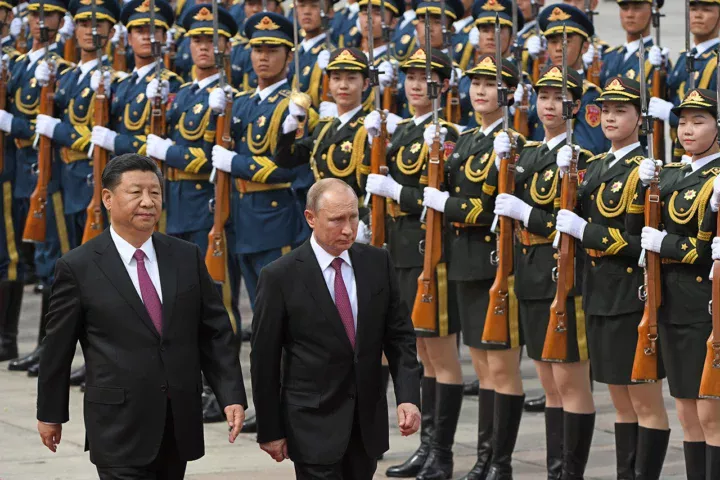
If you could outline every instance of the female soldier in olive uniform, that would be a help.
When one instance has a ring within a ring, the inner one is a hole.
[[[717,198],[711,202],[714,180],[720,171],[720,149],[717,142],[717,103],[715,91],[698,89],[691,92],[673,112],[679,119],[678,139],[686,152],[692,156],[692,164],[677,163],[668,165],[662,170],[660,178],[661,224],[660,229],[642,228],[641,246],[646,250],[659,253],[661,257],[662,303],[658,312],[658,331],[660,350],[667,373],[670,393],[676,400],[677,411],[684,433],[684,447],[688,479],[720,478],[720,403],[716,400],[698,398],[705,357],[705,345],[712,329],[712,319],[707,307],[710,300],[712,283],[707,276],[711,261],[710,240],[716,229],[716,215],[707,208],[709,203],[717,210]],[[654,175],[655,167],[651,159],[645,159],[638,170],[642,184],[649,184]]]
[[[493,209],[497,185],[497,171],[494,160],[498,154],[494,148],[494,139],[502,130],[503,111],[498,105],[495,58],[491,55],[483,55],[476,66],[465,72],[471,80],[470,95],[474,110],[481,115],[481,126],[464,131],[459,140],[455,151],[446,164],[447,192],[425,188],[424,202],[429,207],[444,212],[449,225],[448,245],[449,267],[448,277],[455,285],[464,343],[469,346],[475,370],[480,382],[477,462],[466,479],[511,478],[511,457],[518,431],[524,398],[519,369],[520,351],[522,340],[516,312],[511,308],[509,324],[510,340],[509,345],[492,345],[481,342],[489,300],[489,290],[497,271],[490,261],[491,253],[495,248],[495,236],[490,227],[493,219]],[[516,88],[517,68],[507,59],[501,67],[505,85],[511,89]],[[525,140],[518,137],[518,153]]]
[[[578,190],[578,213],[560,209],[557,216],[556,230],[579,238],[589,257],[585,263],[583,282],[583,307],[585,312],[589,354],[594,379],[608,386],[616,412],[615,436],[618,479],[634,478],[635,473],[649,479],[656,463],[662,464],[664,453],[662,437],[666,448],[669,429],[662,394],[662,382],[639,384],[631,384],[631,375],[638,335],[637,329],[645,305],[638,299],[638,289],[643,283],[643,270],[637,266],[641,251],[640,237],[625,230],[625,216],[636,212],[633,199],[638,187],[638,165],[646,156],[639,142],[640,108],[640,86],[637,81],[616,76],[609,83],[596,101],[602,105],[601,119],[603,131],[612,144],[610,152],[592,158]],[[567,150],[558,154],[557,165],[566,171],[572,151]],[[660,379],[664,378],[664,368],[659,361],[658,374]]]
[[[536,84],[538,116],[544,125],[545,137],[544,142],[529,142],[525,144],[516,167],[514,195],[501,193],[496,200],[495,213],[516,219],[516,239],[514,252],[515,292],[518,299],[519,315],[529,357],[533,359],[547,398],[545,413],[548,479],[559,480],[564,470],[569,474],[582,475],[586,465],[593,434],[595,411],[589,378],[589,367],[584,315],[581,308],[581,297],[571,292],[566,307],[566,317],[568,348],[567,357],[563,363],[543,361],[542,355],[551,309],[558,285],[551,281],[553,269],[557,264],[557,255],[552,243],[556,235],[554,209],[561,197],[560,178],[555,160],[559,150],[568,147],[566,125],[562,115],[563,101],[561,89],[563,84],[562,67],[549,66]],[[574,100],[576,115],[583,93],[583,78],[573,69],[569,69],[567,80],[570,94]],[[577,167],[579,172],[585,171],[587,161],[592,155],[588,150],[581,150]],[[582,272],[582,263],[577,258],[578,271]],[[498,141],[508,136],[503,132],[498,135]],[[563,462],[563,445],[567,446]]]
[[[387,149],[388,176],[369,174],[367,182],[367,193],[388,197],[387,211],[388,215],[386,231],[387,247],[397,270],[402,298],[409,307],[413,306],[417,290],[417,282],[422,270],[424,257],[419,244],[426,238],[421,216],[423,210],[422,189],[428,183],[427,172],[428,147],[424,144],[424,136],[433,119],[432,103],[428,97],[425,73],[426,62],[430,61],[433,78],[441,83],[441,91],[447,91],[452,66],[451,60],[440,51],[433,48],[429,60],[424,49],[417,49],[401,67],[405,73],[405,90],[409,101],[415,112],[415,117],[400,122]],[[452,477],[453,465],[452,447],[462,400],[462,378],[458,355],[456,335],[459,329],[454,315],[448,315],[448,302],[454,300],[448,297],[446,265],[442,262],[437,269],[439,307],[437,332],[418,331],[418,353],[424,365],[421,447],[404,464],[388,469],[387,476],[400,477],[415,476],[419,479]],[[445,152],[453,149],[457,137],[457,131],[452,124],[442,122],[446,132],[444,141]],[[370,139],[378,135],[379,128],[378,114],[366,116],[365,125]]]

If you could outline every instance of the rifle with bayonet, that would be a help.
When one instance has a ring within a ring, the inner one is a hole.
[[[46,239],[47,207],[48,186],[51,177],[52,161],[52,142],[50,138],[36,133],[36,141],[38,146],[38,154],[37,173],[38,177],[36,186],[30,197],[29,212],[23,232],[23,242],[43,243]],[[41,0],[39,7],[39,19],[40,41],[44,46],[44,60],[50,68],[50,77],[45,85],[41,87],[39,113],[53,117],[55,86],[55,61],[49,54],[49,33],[45,18],[45,2]]]
[[[225,231],[225,227],[230,215],[231,178],[229,173],[214,169],[215,193],[214,197],[210,202],[210,209],[213,214],[213,225],[208,236],[208,245],[205,258],[206,267],[213,280],[223,284],[226,280],[226,271],[228,255]],[[216,125],[215,143],[227,149],[232,149],[231,140],[232,94],[226,93],[225,110],[217,116]],[[213,16],[213,39],[215,64],[220,77],[218,86],[222,91],[226,91],[227,81],[223,64],[225,57],[219,47],[218,18],[218,0],[212,0]]]
[[[597,35],[593,34],[591,41],[594,48],[594,54],[592,62],[587,71],[587,79],[594,84],[602,87],[600,80],[602,68],[601,52],[597,40]],[[592,9],[591,0],[585,0],[585,13],[590,21],[594,26],[594,16],[598,14],[597,12]]]
[[[570,235],[556,231],[554,245],[557,250],[557,266],[553,268],[552,277],[557,286],[555,296],[550,308],[550,314],[542,354],[543,361],[558,362],[567,362],[568,348],[568,330],[567,303],[569,295],[574,286],[576,243],[574,238]],[[575,99],[571,98],[568,86],[567,31],[563,25],[562,86],[563,118],[566,123],[566,143],[572,150],[572,157],[568,170],[563,176],[561,186],[561,208],[574,211],[576,205],[578,181],[578,154],[573,143],[573,122]]]
[[[93,172],[88,180],[93,187],[93,194],[90,202],[86,210],[87,215],[82,240],[83,244],[101,234],[105,227],[102,208],[102,173],[108,161],[108,151],[96,145],[92,145]],[[107,126],[109,119],[107,93],[105,89],[105,76],[106,70],[102,62],[103,50],[103,43],[98,31],[97,6],[97,0],[91,0],[91,28],[94,47],[96,51],[98,62],[98,69],[100,73],[100,80],[94,101],[94,126]]]
[[[29,24],[24,21],[22,16],[19,7],[14,7],[18,10],[16,16],[22,20],[23,20],[21,27],[20,32],[15,41],[15,49],[21,54],[27,53],[29,45],[28,46]]]
[[[114,71],[127,71],[126,43],[127,39],[127,35],[124,31],[119,34],[119,40],[114,46],[112,67]],[[123,25],[118,22],[117,29]]]
[[[0,109],[5,110],[7,106],[7,86],[9,75],[8,69],[10,68],[9,64],[9,60],[0,59],[1,66],[0,77]],[[4,172],[5,158],[5,132],[0,132],[0,172]],[[8,25],[5,22],[2,26]]]
[[[524,80],[522,61],[522,54],[523,48],[518,39],[518,9],[517,2],[512,2],[512,18],[513,22],[511,42],[512,54],[514,61],[519,73],[517,80],[518,85],[522,85]],[[525,86],[522,100],[519,105],[515,105],[515,110],[513,122],[513,129],[525,137],[529,137],[529,121],[528,117],[529,111],[529,87]]]
[[[156,29],[155,20],[156,16],[155,7],[155,0],[149,0],[150,15],[149,32],[150,30],[151,53],[154,63],[154,73],[158,83],[158,91],[152,102],[151,109],[150,128],[151,134],[164,138],[166,135],[166,115],[163,103],[162,92],[163,87],[162,72],[163,68],[162,63],[162,48],[161,44],[156,37]],[[163,168],[163,162],[159,160],[155,159],[156,162],[161,169]]]
[[[667,91],[667,67],[666,60],[664,57],[662,64],[654,68],[652,82],[652,96],[658,98],[665,99]],[[665,124],[662,120],[655,118],[653,128],[655,134],[653,138],[654,144],[653,146],[655,154],[664,157],[666,152],[665,141]],[[656,45],[660,48],[661,33],[660,26],[660,18],[666,15],[661,13],[656,0],[652,1],[652,24],[656,34]]]
[[[418,288],[412,311],[412,320],[416,331],[424,331],[433,332],[437,330],[438,300],[436,270],[441,261],[443,249],[442,240],[443,214],[435,210],[425,207],[421,219],[425,226],[425,239],[421,241],[419,247],[423,255],[423,270],[418,279]],[[441,153],[439,110],[440,106],[440,84],[432,78],[432,50],[430,36],[430,17],[428,8],[425,13],[425,45],[426,63],[425,68],[428,96],[432,100],[433,122],[435,133],[429,153],[428,168],[428,187],[440,189],[443,178],[443,166],[444,160]]]
[[[461,109],[458,86],[459,78],[456,78],[456,68],[451,64],[451,76],[450,87],[446,94],[446,107],[445,118],[452,123],[459,124],[461,120]],[[451,61],[453,57],[452,50],[452,34],[447,27],[446,5],[445,0],[440,0],[440,14],[442,34],[442,44],[443,50],[448,51]]]
[[[643,250],[640,255],[639,264],[644,270],[644,283],[638,290],[639,299],[645,303],[642,317],[638,327],[638,338],[631,377],[631,381],[638,383],[655,383],[658,379],[658,360],[657,343],[658,337],[657,316],[661,301],[661,261],[659,253]],[[661,213],[659,179],[661,162],[655,160],[653,136],[654,121],[648,114],[648,95],[644,55],[639,55],[639,61],[641,107],[642,120],[641,133],[647,136],[648,158],[655,163],[655,174],[646,192],[644,209],[645,225],[655,229],[659,228]],[[644,47],[642,37],[639,41],[638,52],[642,52]]]
[[[491,228],[496,234],[496,250],[491,253],[491,263],[497,267],[495,278],[489,292],[489,302],[481,341],[486,344],[509,345],[509,279],[513,265],[513,229],[512,218],[496,215]],[[503,129],[508,135],[511,141],[511,151],[501,157],[499,172],[498,193],[512,194],[514,189],[514,176],[517,148],[515,135],[509,130],[509,94],[502,77],[503,59],[501,44],[501,27],[499,18],[496,14],[495,27],[495,36],[496,52],[495,56],[498,105],[503,110]]]
[[[539,81],[541,74],[542,68],[547,61],[547,56],[544,50],[538,57],[534,59],[533,64],[532,78],[533,84]],[[537,0],[531,0],[531,5],[533,17],[535,20],[535,34],[543,43],[544,39],[539,24],[538,18],[540,11],[540,6]]]
[[[690,17],[690,0],[686,0],[685,3],[686,22],[685,37],[685,48],[686,50],[685,55],[686,69],[688,77],[686,83],[688,92],[694,89],[696,85],[695,56],[691,48],[690,33],[691,22]]]
[[[392,44],[390,38],[390,32],[391,28],[387,23],[385,19],[386,15],[386,11],[385,0],[381,0],[380,3],[381,30],[384,43],[387,47],[385,51],[385,58],[392,66],[393,80],[392,84],[385,87],[382,96],[382,108],[390,113],[397,113],[397,81],[398,75],[397,68],[397,63],[394,59],[394,55],[391,55],[391,50]],[[368,22],[373,22],[369,17]]]
[[[307,111],[308,111],[312,103],[312,99],[308,94],[301,92],[300,83],[300,68],[298,26],[298,19],[297,8],[293,8],[293,14],[294,64],[295,69],[293,86],[290,100]],[[296,133],[297,138],[304,136],[304,132],[307,115],[298,118],[298,127]]]

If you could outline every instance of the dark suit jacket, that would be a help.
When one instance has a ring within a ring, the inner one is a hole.
[[[181,457],[186,460],[197,459],[204,454],[201,396],[201,370],[205,375],[223,407],[232,404],[246,404],[242,375],[230,321],[215,285],[207,272],[200,249],[193,244],[157,233],[153,234],[153,244],[157,254],[163,301],[163,336],[158,334],[123,264],[109,231],[108,229],[95,239],[71,251],[58,260],[49,306],[47,332],[38,381],[37,419],[51,424],[68,422],[69,375],[76,344],[80,341],[87,368],[84,408],[86,444],[92,462],[101,466],[139,466],[149,464],[156,457],[164,429],[168,400],[172,408],[177,444]]]
[[[251,370],[258,429],[258,442],[263,443],[287,437],[289,455],[293,461],[310,464],[331,464],[340,461],[347,447],[356,413],[365,449],[372,458],[377,457],[388,449],[388,407],[381,377],[381,359],[383,351],[388,358],[398,404],[408,402],[419,406],[419,367],[416,357],[415,335],[407,307],[400,298],[397,279],[388,252],[356,243],[349,251],[357,287],[358,309],[356,347],[352,348],[309,241],[302,246],[265,267],[261,273],[256,296],[251,357]]]

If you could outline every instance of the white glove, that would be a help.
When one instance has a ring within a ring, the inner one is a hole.
[[[336,103],[332,102],[324,101],[320,103],[318,113],[320,117],[330,117],[335,118],[339,117]]]
[[[595,57],[596,52],[596,48],[592,42],[589,42],[589,47],[587,51],[587,52],[582,55],[583,64],[587,67],[591,65],[592,64]]]
[[[224,172],[231,173],[232,169],[232,161],[236,153],[218,145],[215,145],[212,150],[212,163],[213,167]]]
[[[373,138],[378,137],[379,135],[381,124],[381,118],[380,113],[376,110],[374,110],[365,117],[364,122],[364,126],[368,133],[368,140],[371,144]]]
[[[638,171],[639,177],[643,185],[648,186],[653,179],[655,175],[655,162],[649,158],[645,158],[640,164]]]
[[[530,56],[534,59],[538,58],[544,51],[542,39],[536,35],[532,35],[526,42],[527,49]]]
[[[389,135],[393,135],[395,132],[399,122],[403,120],[403,118],[395,114],[386,111],[386,125],[387,131]]]
[[[6,133],[11,133],[12,123],[14,116],[6,111],[4,110],[0,110],[0,130]]]
[[[46,115],[41,114],[37,116],[36,123],[36,132],[39,134],[52,139],[55,128],[61,122],[59,119]]]
[[[147,136],[147,155],[151,157],[162,161],[166,160],[168,150],[174,143],[172,140],[163,138],[152,134]]]
[[[450,195],[449,192],[443,191],[430,187],[425,187],[423,191],[423,205],[428,208],[430,208],[439,212],[444,213],[446,204],[448,199]]]
[[[582,241],[585,228],[588,222],[573,212],[563,209],[558,212],[556,220],[556,230],[572,236]]]
[[[329,63],[330,57],[330,52],[327,50],[323,50],[318,54],[317,61],[317,66],[324,72],[326,69]]]
[[[287,115],[282,125],[283,134],[287,134],[292,132],[296,132],[299,126],[299,122],[295,116],[291,115]]]
[[[720,260],[720,237],[715,237],[713,240],[711,249],[712,253],[712,259],[715,260]]]
[[[175,28],[171,28],[166,32],[166,36],[165,45],[167,49],[171,49],[175,42],[175,35],[177,31]]]
[[[166,103],[168,99],[169,95],[169,83],[166,79],[161,82],[157,79],[153,79],[147,85],[145,94],[149,101],[153,101],[156,96],[160,95],[162,99],[162,103]]]
[[[525,93],[525,85],[521,83],[520,82],[517,86],[513,95],[514,103],[514,105],[518,105],[523,101]]]
[[[110,42],[116,45],[122,40],[126,41],[127,37],[127,28],[123,25],[118,23],[114,27],[114,32]]]
[[[117,136],[116,132],[105,127],[99,126],[94,126],[91,135],[91,141],[93,145],[100,147],[110,152],[115,152],[115,140]]]
[[[501,160],[506,154],[510,152],[511,146],[509,135],[504,130],[496,135],[493,143],[493,147],[495,155],[495,165],[498,170],[500,169]]]
[[[424,130],[423,134],[425,143],[429,148],[433,142],[435,137],[436,129],[435,124],[431,124]],[[444,143],[447,133],[447,128],[441,127],[439,132],[440,140],[440,144]]]
[[[674,108],[674,104],[665,100],[656,97],[652,97],[649,102],[648,109],[648,114],[653,117],[659,120],[665,121],[665,122],[669,120],[672,108]]]
[[[214,88],[210,93],[208,99],[208,104],[212,111],[217,114],[221,113],[225,110],[227,99],[227,93],[220,88]]]
[[[65,13],[64,18],[63,26],[57,32],[66,40],[72,37],[75,30],[74,23],[72,17],[69,13]]]
[[[720,176],[716,176],[714,180],[713,189],[713,193],[710,202],[711,208],[713,212],[718,212],[718,208],[720,205]]]
[[[513,219],[522,221],[526,225],[528,224],[530,215],[532,210],[532,207],[520,199],[511,194],[503,193],[496,197],[494,213],[501,216],[509,217]]]
[[[104,71],[102,75],[100,70],[95,70],[91,77],[90,85],[92,90],[96,92],[99,88],[100,85],[101,75],[104,77],[104,83],[103,81],[105,91],[109,92],[111,88],[111,75],[109,71]]]
[[[648,54],[648,59],[651,64],[656,67],[662,66],[664,63],[666,58],[668,58],[670,52],[669,48],[661,48],[656,45],[653,45],[650,50]]]
[[[366,191],[374,195],[377,195],[393,199],[394,201],[399,202],[402,186],[399,184],[389,175],[369,174],[366,183]]]
[[[359,221],[358,226],[355,242],[363,244],[369,244],[371,231],[365,224],[363,221]]]
[[[566,145],[561,147],[557,154],[556,159],[556,163],[560,171],[562,177],[568,170],[570,165],[572,161],[573,155],[572,147]],[[579,146],[575,146],[576,151],[578,154],[580,150]]]
[[[468,43],[472,45],[474,47],[478,47],[480,42],[480,33],[477,27],[473,27],[470,31],[468,37]]]
[[[307,116],[307,110],[294,102],[293,100],[290,100],[288,107],[288,111],[289,115],[296,117],[296,119]]]
[[[16,16],[11,22],[10,27],[10,35],[14,37],[17,37],[21,35],[23,26],[23,22],[22,18]]]
[[[381,62],[378,68],[379,74],[378,78],[380,86],[384,89],[385,88],[393,85],[396,81],[392,64],[387,60]]]
[[[643,227],[641,235],[641,247],[646,250],[653,252],[660,253],[662,242],[667,233],[666,231],[660,231],[654,228],[645,226],[647,227]]]
[[[47,84],[51,76],[51,67],[47,63],[43,61],[39,61],[37,66],[35,70],[35,77],[40,84],[43,85]]]

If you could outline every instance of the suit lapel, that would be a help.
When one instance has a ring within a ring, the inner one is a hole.
[[[310,295],[319,307],[330,324],[335,334],[343,343],[348,349],[352,350],[352,346],[348,338],[338,311],[336,306],[332,299],[321,270],[313,251],[309,239],[300,247],[300,251],[296,261],[302,278],[308,280],[302,283]]]
[[[129,276],[110,234],[109,229],[106,229],[102,234],[101,240],[97,243],[95,262],[108,279],[122,296],[135,311],[151,332],[158,337],[160,336],[149,315]]]
[[[350,248],[349,252],[355,279],[355,283],[357,294],[357,304],[356,351],[360,348],[365,331],[368,327],[369,318],[367,311],[371,304],[371,296],[370,287],[372,278],[368,262],[364,262],[362,256],[357,247],[354,246]]]
[[[163,331],[168,332],[171,318],[172,320],[172,309],[174,304],[177,291],[177,284],[178,278],[169,243],[160,235],[156,233],[153,236],[153,243],[156,253],[158,264],[163,300],[162,304],[163,308]]]

